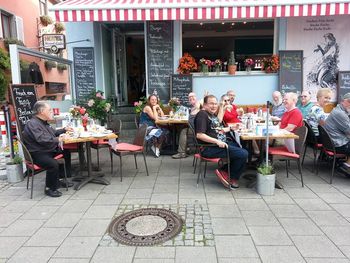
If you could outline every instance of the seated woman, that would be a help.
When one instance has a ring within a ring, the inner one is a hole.
[[[160,148],[166,137],[166,130],[161,129],[156,126],[155,122],[160,117],[164,116],[164,113],[159,105],[159,101],[157,95],[150,95],[147,100],[147,103],[140,115],[140,125],[144,124],[148,124],[146,140],[148,141],[152,141],[153,144],[151,148],[156,157],[160,157]]]
[[[240,116],[243,114],[243,110],[241,109],[237,109],[236,105],[231,104],[229,96],[225,94],[221,96],[220,105],[218,111],[218,117],[220,121],[226,123],[226,124],[231,123],[239,123],[241,122],[238,116]]]
[[[319,134],[318,125],[324,125],[327,116],[325,113],[323,109],[324,106],[330,102],[331,97],[332,93],[331,89],[327,88],[322,88],[318,90],[317,95],[317,101],[311,108],[307,116],[306,117],[306,121],[308,122],[312,129],[318,141],[320,141],[319,138]]]

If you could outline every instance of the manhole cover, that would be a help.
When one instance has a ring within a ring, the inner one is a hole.
[[[166,209],[148,208],[144,208],[126,213],[114,219],[109,226],[108,231],[111,237],[112,237],[118,242],[126,245],[141,246],[147,246],[162,243],[172,238],[181,232],[183,221],[180,216]]]

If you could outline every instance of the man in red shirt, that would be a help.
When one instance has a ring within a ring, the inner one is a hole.
[[[283,103],[286,109],[286,111],[283,115],[281,120],[280,127],[282,129],[284,129],[290,132],[294,132],[295,129],[299,127],[303,126],[303,117],[301,112],[296,106],[296,105],[298,98],[297,94],[292,92],[289,92],[285,94],[283,99]]]

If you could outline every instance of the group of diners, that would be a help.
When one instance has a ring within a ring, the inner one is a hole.
[[[201,147],[201,156],[211,158],[226,158],[228,148],[230,163],[230,174],[228,174],[228,167],[224,166],[216,170],[216,174],[225,186],[231,188],[239,187],[238,181],[244,170],[248,155],[248,150],[244,148],[234,135],[235,130],[240,128],[240,125],[226,125],[230,123],[240,123],[240,118],[244,112],[234,104],[235,92],[231,90],[222,96],[220,103],[214,95],[206,95],[202,101],[197,100],[196,95],[192,92],[187,96],[191,105],[189,123],[194,129],[196,137],[201,144],[214,144],[215,146]],[[323,125],[330,135],[338,152],[350,155],[350,93],[345,94],[339,103],[327,117],[323,109],[325,105],[329,103],[332,93],[329,88],[320,88],[317,93],[317,102],[310,103],[310,93],[306,91],[302,93],[299,104],[297,93],[285,93],[283,99],[280,92],[276,91],[272,94],[273,100],[272,117],[280,118],[280,128],[292,132],[303,125],[303,119],[309,123],[315,134],[319,139],[318,125]],[[60,180],[63,176],[63,171],[54,157],[60,153],[64,154],[68,177],[70,177],[70,152],[61,150],[59,146],[65,138],[65,132],[72,128],[64,128],[56,131],[47,122],[53,119],[52,109],[48,103],[38,101],[33,108],[34,116],[27,122],[23,134],[23,140],[31,154],[35,163],[47,170],[45,194],[52,197],[58,197],[62,195],[58,188],[72,185],[72,183]],[[152,150],[157,158],[159,157],[161,145],[167,136],[168,131],[156,125],[156,121],[164,115],[157,96],[150,95],[140,117],[140,124],[146,123],[148,127],[146,140],[152,141]],[[184,128],[180,131],[178,153],[172,156],[175,159],[186,158],[188,128]],[[340,167],[345,174],[350,174],[350,157]]]

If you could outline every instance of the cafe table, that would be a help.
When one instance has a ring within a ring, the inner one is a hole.
[[[115,134],[111,133],[104,136],[95,137],[91,136],[87,137],[77,137],[79,138],[71,137],[67,137],[63,142],[63,144],[80,143],[85,143],[86,146],[87,172],[88,175],[84,177],[83,178],[80,182],[75,185],[74,189],[77,190],[81,189],[82,187],[88,183],[96,183],[105,185],[109,185],[110,183],[109,181],[101,177],[104,175],[100,173],[98,174],[93,174],[92,169],[91,148],[91,142],[94,141],[98,140],[115,139],[119,137]]]
[[[172,152],[167,154],[172,154],[176,153],[176,148],[177,131],[177,127],[182,126],[187,127],[188,125],[188,119],[177,119],[165,117],[160,118],[162,119],[158,119],[155,123],[159,126],[167,126],[170,131],[171,131],[172,135],[172,146],[171,148]]]

